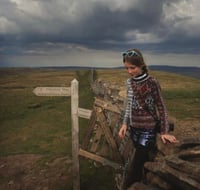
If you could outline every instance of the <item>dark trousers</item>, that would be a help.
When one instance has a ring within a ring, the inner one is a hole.
[[[132,134],[131,135],[135,149],[135,153],[132,164],[131,165],[129,169],[127,181],[127,187],[128,187],[133,184],[133,183],[142,181],[143,180],[145,176],[144,163],[148,161],[153,161],[154,157],[156,154],[157,149],[156,148],[156,143],[155,132],[149,131],[144,131],[132,130]]]
[[[133,183],[142,181],[142,180],[144,176],[144,164],[145,162],[150,160],[149,156],[150,152],[150,151],[149,147],[139,146],[136,149],[135,154],[133,159],[133,163],[131,165],[130,169],[128,173],[127,183],[127,187],[128,187],[133,184]]]
[[[133,181],[134,182],[141,181],[143,177],[144,169],[144,163],[150,160],[149,158],[150,150],[148,147],[138,146],[136,149],[134,158],[133,163],[133,168],[132,166],[133,173],[133,177],[132,175]]]

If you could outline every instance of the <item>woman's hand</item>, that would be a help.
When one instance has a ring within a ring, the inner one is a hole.
[[[176,138],[175,136],[168,134],[161,134],[160,136],[163,143],[165,144],[167,142],[174,143],[178,143],[179,142]]]
[[[119,134],[120,139],[121,138],[124,138],[127,130],[127,125],[123,124],[120,129],[118,134]]]

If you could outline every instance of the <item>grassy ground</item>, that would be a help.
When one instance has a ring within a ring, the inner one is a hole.
[[[49,69],[0,69],[0,158],[4,159],[7,156],[13,156],[13,163],[16,159],[16,155],[37,155],[41,156],[32,168],[32,174],[39,175],[38,171],[46,171],[45,176],[53,180],[61,181],[61,177],[68,173],[65,177],[62,184],[57,184],[54,190],[68,189],[72,189],[70,168],[72,163],[65,158],[71,158],[71,134],[70,97],[38,97],[33,94],[33,89],[38,86],[64,86],[69,87],[71,81],[75,78],[79,79],[80,93],[79,106],[88,109],[92,109],[93,99],[93,94],[89,85],[90,79],[88,71],[51,70]],[[161,72],[150,72],[159,80],[162,87],[163,95],[170,114],[178,120],[178,126],[185,130],[188,124],[199,127],[200,120],[199,116],[200,110],[200,89],[199,80],[174,74]],[[85,159],[81,158],[81,189],[92,190],[113,189],[113,184],[112,171],[110,168],[94,167],[94,163]],[[125,80],[129,77],[124,70],[97,70],[98,77],[106,81],[120,84],[124,89]],[[0,184],[6,182],[7,184],[16,183],[18,178],[3,176],[0,171]],[[89,121],[84,119],[80,119],[80,142]],[[57,178],[54,175],[60,171],[64,172]],[[61,167],[55,164],[63,162],[65,165]],[[4,168],[5,164],[1,164],[1,170]],[[48,168],[52,171],[51,176]],[[19,171],[14,174],[19,175]],[[30,180],[34,177],[30,175]],[[31,181],[33,185],[37,184]],[[52,169],[56,165],[57,168]],[[41,172],[40,178],[43,176]],[[65,170],[62,170],[64,166]]]
[[[68,97],[38,97],[33,94],[33,89],[37,86],[66,86],[70,85],[70,81],[75,77],[76,74],[64,72],[56,72],[40,70],[40,71],[33,70],[28,70],[16,70],[7,72],[5,71],[1,71],[1,78],[0,85],[1,89],[0,94],[0,113],[1,111],[0,118],[1,126],[0,130],[1,144],[0,143],[1,150],[0,155],[3,156],[12,154],[29,153],[33,153],[70,154],[70,119],[66,117],[66,112],[70,113],[70,102]]]
[[[70,97],[37,97],[32,92],[35,87],[42,86],[64,86],[69,87],[72,80],[77,77],[79,84],[79,107],[88,109],[92,109],[93,101],[93,94],[89,85],[90,80],[88,71],[51,70],[47,69],[1,69],[0,74],[0,158],[3,158],[0,162],[2,166],[0,174],[0,189],[13,189],[8,185],[13,183],[13,188],[17,190],[19,178],[19,167],[16,162],[21,162],[21,168],[26,167],[22,165],[25,163],[24,159],[29,160],[38,161],[31,166],[31,174],[22,180],[30,186],[26,187],[23,183],[25,189],[33,189],[48,177],[49,181],[42,185],[50,187],[54,190],[72,189],[71,161],[67,161],[71,159],[71,104]],[[93,162],[88,162],[88,160],[80,158],[81,176],[81,188],[90,190],[94,189],[111,189],[114,183],[111,175],[105,178],[102,174],[106,172],[112,173],[111,168],[96,168]],[[88,124],[88,120],[84,119],[80,119],[80,143]],[[13,166],[7,174],[7,163],[9,159]],[[32,180],[34,174],[41,179],[37,182]],[[26,171],[21,169],[21,176],[25,175]],[[55,165],[58,161],[56,160],[62,160],[59,164]],[[31,155],[28,157],[24,158],[24,155]],[[43,155],[39,157],[32,155]],[[65,180],[62,181],[63,175]],[[16,166],[16,172],[14,168]],[[13,173],[11,178],[11,173]]]

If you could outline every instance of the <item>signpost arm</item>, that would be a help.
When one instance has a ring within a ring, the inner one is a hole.
[[[79,128],[78,111],[79,100],[78,93],[78,82],[75,78],[72,82],[71,80],[71,112],[72,130],[72,153],[73,171],[73,190],[80,190],[80,181],[79,164]]]

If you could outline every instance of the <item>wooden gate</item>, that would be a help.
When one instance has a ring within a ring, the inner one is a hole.
[[[120,107],[116,104],[114,104],[110,101],[106,101],[100,98],[95,98],[93,109],[90,119],[89,125],[87,129],[83,140],[82,145],[80,145],[79,155],[90,159],[100,163],[104,166],[109,166],[115,169],[116,173],[115,177],[116,185],[116,189],[120,190],[124,189],[125,181],[127,172],[126,172],[130,165],[134,154],[134,148],[131,141],[129,137],[129,131],[124,139],[120,139],[118,135],[118,130],[121,125],[122,117],[121,118],[122,111]]]
[[[117,104],[113,104],[113,102],[95,98],[94,106],[88,127],[83,142],[79,151],[79,155],[83,156],[111,167],[115,169],[115,174],[116,190],[126,190],[126,179],[128,178],[130,166],[132,162],[134,154],[134,148],[129,136],[131,135],[127,132],[125,139],[120,139],[118,136],[119,127],[121,126],[122,119],[121,115],[123,110]],[[162,190],[160,189],[169,190],[175,189],[190,190],[196,190],[200,189],[200,138],[183,138],[180,143],[176,145],[168,144],[163,144],[159,138],[157,140],[158,151],[154,162],[149,162],[145,163],[145,167],[147,170],[147,177],[148,185],[141,183],[133,185],[130,189]]]
[[[134,154],[134,149],[131,141],[129,137],[129,132],[126,133],[126,138],[122,140],[118,138],[118,131],[122,121],[120,107],[110,101],[106,101],[101,99],[96,98],[94,102],[94,107],[86,133],[86,134],[79,152],[80,155],[101,163],[103,165],[109,166],[115,169],[115,174],[116,190],[126,190],[126,180],[129,176],[129,170]],[[154,162],[148,162],[144,165],[147,170],[147,180],[149,185],[142,184],[142,183],[134,185],[132,189],[140,188],[141,189],[162,190],[160,189],[169,190],[173,189],[192,190],[196,190],[200,189],[200,138],[191,138],[187,137],[182,139],[180,143],[176,145],[168,144],[163,144],[159,138],[157,140],[158,151]]]

